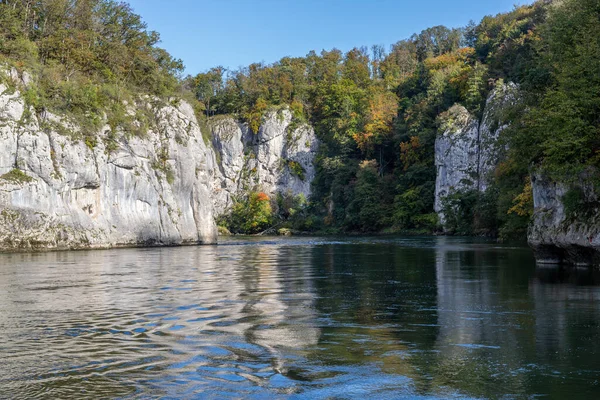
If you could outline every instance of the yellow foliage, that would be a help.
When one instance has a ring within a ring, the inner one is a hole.
[[[361,169],[370,169],[374,171],[377,171],[378,167],[378,164],[376,160],[363,160],[359,165]]]
[[[304,108],[303,104],[299,101],[295,100],[294,99],[290,105],[290,108],[292,112],[292,114],[296,117],[300,117],[302,116],[304,112]]]
[[[468,61],[475,53],[475,49],[469,47],[465,47],[458,50],[454,52],[440,55],[440,56],[427,59],[424,63],[426,67],[430,72],[446,68],[450,66],[454,65],[458,63],[464,63]]]
[[[255,104],[248,114],[246,114],[246,118],[249,124],[251,131],[255,134],[257,134],[259,129],[262,122],[262,118],[264,113],[268,107],[268,103],[262,98],[258,98]]]
[[[373,150],[375,144],[379,143],[384,138],[391,134],[393,127],[393,119],[397,116],[398,102],[396,95],[390,92],[379,92],[370,97],[369,111],[367,115],[367,121],[364,127],[363,132],[354,134],[353,137],[359,147],[363,152],[367,153]]]
[[[516,214],[522,217],[530,217],[533,213],[533,193],[531,180],[527,177],[524,188],[522,193],[516,196],[513,200],[514,206],[508,210],[508,214]]]

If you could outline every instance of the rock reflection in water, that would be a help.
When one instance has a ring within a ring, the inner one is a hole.
[[[497,245],[483,240],[444,238],[259,239],[229,239],[221,246],[0,255],[0,398],[70,398],[95,397],[156,398],[265,398],[278,397],[317,398],[478,397],[482,398],[534,396],[596,398],[600,392],[598,357],[600,346],[600,273],[592,270],[538,270],[529,249],[519,246]]]
[[[215,247],[8,255],[2,256],[2,296],[0,300],[0,353],[5,361],[1,367],[0,392],[4,395],[26,389],[27,397],[54,395],[62,397],[85,393],[116,396],[141,394],[148,387],[162,395],[170,393],[185,395],[197,391],[192,380],[215,379],[215,385],[243,380],[266,386],[270,376],[286,372],[286,348],[302,349],[318,342],[319,330],[311,321],[315,318],[314,297],[310,279],[304,279],[307,253],[299,247],[292,258],[276,247],[229,247],[225,253]]]

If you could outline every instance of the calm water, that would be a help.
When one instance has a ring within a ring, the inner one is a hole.
[[[219,246],[34,254],[0,255],[0,398],[311,398],[600,398],[600,277],[599,273],[583,269],[567,273],[550,269],[536,270],[530,250],[523,247],[500,246],[489,242],[443,238],[263,239],[229,239]]]

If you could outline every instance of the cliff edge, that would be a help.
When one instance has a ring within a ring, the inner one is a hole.
[[[27,74],[19,75],[14,69],[9,72],[14,85],[0,84],[0,213],[0,250],[71,249],[147,245],[173,245],[217,242],[211,197],[210,172],[213,168],[211,151],[205,144],[191,106],[184,102],[165,104],[148,97],[129,108],[132,115],[140,108],[155,117],[146,132],[136,135],[105,125],[91,136],[83,135],[82,128],[67,118],[46,111],[38,113],[24,101],[23,92],[30,78]]]

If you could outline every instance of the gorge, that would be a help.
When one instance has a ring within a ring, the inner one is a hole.
[[[600,0],[522,0],[510,10],[510,1],[296,1],[0,0],[0,361],[0,398],[369,399],[600,398],[598,358],[600,351],[600,24]],[[463,21],[460,27],[434,25],[411,35],[410,28],[432,23]],[[389,37],[402,39],[390,45],[352,46]]]
[[[598,264],[599,234],[597,103],[596,54],[598,23],[586,17],[597,12],[593,1],[537,1],[460,28],[432,27],[390,46],[389,52],[381,46],[307,53],[306,57],[285,57],[272,64],[256,63],[235,71],[218,67],[184,78],[182,62],[156,46],[159,38],[127,4],[96,0],[70,8],[53,0],[32,4],[14,0],[1,2],[0,96],[0,250],[7,251],[73,249],[216,243],[218,232],[253,233],[283,227],[283,233],[336,234],[439,234],[494,237],[504,241],[528,239],[540,263]]]
[[[288,109],[275,110],[266,114],[256,135],[246,125],[230,117],[216,118],[210,125],[212,142],[206,143],[192,106],[185,102],[162,104],[148,98],[145,106],[156,118],[156,126],[140,138],[124,132],[117,132],[118,138],[109,149],[110,126],[104,126],[98,134],[99,140],[92,145],[77,137],[78,127],[49,112],[39,116],[26,105],[21,94],[32,77],[13,69],[8,72],[16,91],[0,84],[0,117],[3,123],[0,133],[0,145],[5,151],[0,154],[0,220],[0,246],[3,251],[96,248],[151,245],[212,244],[217,242],[215,218],[227,212],[235,197],[257,187],[270,195],[287,192],[309,198],[315,173],[314,161],[319,143],[311,126],[306,124],[292,125],[293,116]],[[473,190],[485,193],[493,172],[505,153],[498,141],[504,126],[501,111],[517,102],[518,88],[513,84],[501,84],[488,96],[481,123],[462,106],[456,104],[445,116],[444,130],[436,139],[436,176],[435,209],[443,226],[445,221],[444,202],[449,195]],[[597,263],[598,237],[595,220],[567,222],[562,198],[569,189],[536,175],[533,180],[535,208],[534,221],[530,229],[529,240],[541,263]],[[290,161],[298,163],[304,172],[301,178],[289,168]]]

